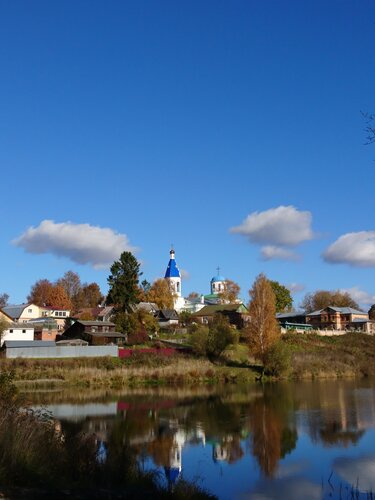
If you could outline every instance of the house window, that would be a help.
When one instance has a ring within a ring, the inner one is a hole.
[[[55,316],[58,316],[58,311],[55,311]]]
[[[10,329],[9,332],[12,333],[13,333],[13,329]]]
[[[61,314],[65,317],[66,316],[66,312],[64,312]]]
[[[28,310],[28,313],[32,313],[32,309],[30,307]]]
[[[60,317],[64,315],[63,314],[60,310],[59,315]]]
[[[26,330],[24,329],[23,328],[22,333],[26,333]]]

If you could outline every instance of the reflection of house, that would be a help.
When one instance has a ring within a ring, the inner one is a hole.
[[[192,315],[194,319],[202,323],[208,323],[213,320],[215,314],[221,314],[229,319],[229,323],[239,328],[243,328],[246,323],[249,319],[248,309],[242,304],[234,303],[236,304],[221,304],[205,306],[201,310],[197,312]]]
[[[369,320],[368,313],[348,307],[339,307],[329,306],[325,308],[311,313],[306,314],[306,323],[309,324],[315,328],[321,329],[344,330],[360,330],[367,333],[375,333],[375,322]]]
[[[115,324],[111,322],[97,321],[91,321],[77,320],[65,331],[62,337],[65,339],[79,338],[88,341],[90,345],[123,344],[126,338],[125,335],[115,331]]]

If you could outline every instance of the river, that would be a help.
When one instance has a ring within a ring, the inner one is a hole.
[[[196,482],[222,499],[252,499],[279,498],[292,499],[365,498],[369,491],[375,492],[375,381],[365,380],[324,380],[309,382],[290,382],[242,387],[237,386],[189,388],[155,388],[110,392],[88,389],[29,392],[25,394],[30,405],[36,408],[42,407],[57,419],[63,432],[72,428],[96,435],[99,461],[105,461],[113,446],[130,446],[137,455],[142,469],[159,469],[161,479],[171,488],[182,478]]]

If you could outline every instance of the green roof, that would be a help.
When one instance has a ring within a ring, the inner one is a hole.
[[[207,305],[197,312],[192,315],[197,317],[206,316],[211,316],[218,312],[235,312],[243,314],[248,314],[248,310],[244,304],[240,303],[233,304],[225,304]]]

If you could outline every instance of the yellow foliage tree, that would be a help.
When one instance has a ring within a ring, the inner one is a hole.
[[[151,286],[147,292],[146,295],[148,302],[155,302],[160,309],[173,309],[174,305],[174,297],[168,283],[165,279],[162,278],[155,281]]]
[[[275,295],[270,282],[265,275],[260,274],[256,279],[249,293],[250,297],[249,311],[250,319],[248,329],[249,342],[253,355],[264,363],[267,352],[271,346],[275,344],[280,338],[280,328],[276,319]]]

